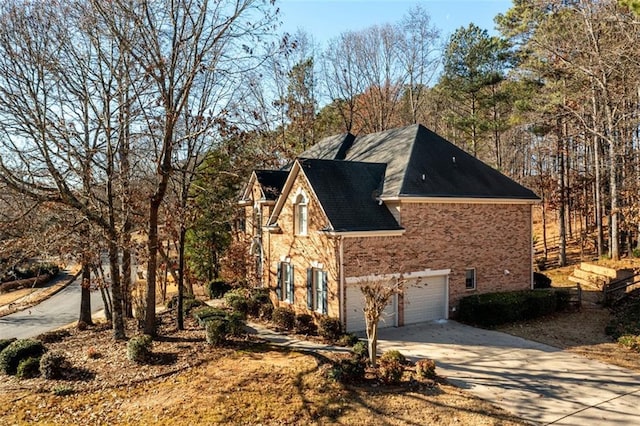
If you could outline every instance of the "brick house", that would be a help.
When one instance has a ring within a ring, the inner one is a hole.
[[[404,294],[397,295],[387,307],[380,326],[397,326],[454,316],[459,299],[469,294],[532,288],[532,206],[540,200],[533,192],[498,172],[421,125],[412,126],[356,137],[349,134],[326,138],[305,152],[286,170],[255,170],[239,203],[245,208],[245,235],[252,241],[250,252],[255,260],[254,271],[257,282],[273,290],[272,297],[276,305],[290,306],[296,311],[340,318],[348,331],[364,330],[363,299],[358,283],[369,280],[403,278]]]

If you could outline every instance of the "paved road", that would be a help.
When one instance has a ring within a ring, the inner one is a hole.
[[[78,320],[80,307],[80,278],[75,281],[45,301],[31,308],[9,315],[0,318],[0,338],[29,338],[74,322]],[[100,292],[92,292],[91,303],[92,311],[95,312],[103,308]]]
[[[629,370],[590,360],[563,350],[499,332],[479,329],[448,321],[379,330],[379,349],[383,351],[396,349],[412,359],[427,357],[436,360],[439,374],[446,377],[449,381],[486,400],[513,413],[524,420],[537,424],[580,425],[640,425],[640,374]]]

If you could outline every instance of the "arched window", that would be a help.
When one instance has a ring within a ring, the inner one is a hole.
[[[295,233],[298,235],[307,235],[308,219],[308,201],[306,196],[304,192],[300,192],[295,198],[294,207],[294,221]]]

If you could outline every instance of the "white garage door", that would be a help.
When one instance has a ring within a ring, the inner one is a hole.
[[[362,331],[366,330],[366,325],[363,308],[364,306],[364,296],[358,286],[351,286],[346,288],[346,330],[349,332]],[[378,327],[381,328],[396,326],[396,322],[397,300],[395,294],[392,299],[385,309],[381,317]]]
[[[404,323],[409,324],[447,318],[447,285],[446,276],[438,276],[413,279],[405,283],[404,300]]]

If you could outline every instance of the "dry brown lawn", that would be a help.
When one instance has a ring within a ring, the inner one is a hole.
[[[317,424],[374,425],[432,424],[437,425],[518,425],[524,423],[508,413],[443,382],[409,380],[409,370],[402,385],[388,386],[371,379],[359,385],[342,385],[325,377],[329,359],[333,354],[305,354],[276,348],[252,339],[237,341],[227,348],[213,348],[205,343],[203,330],[190,318],[186,320],[187,330],[176,332],[170,313],[161,314],[160,338],[154,344],[154,361],[141,367],[126,359],[126,342],[113,342],[110,330],[99,326],[85,331],[69,330],[71,335],[60,342],[47,344],[48,349],[63,351],[71,361],[75,370],[66,380],[47,380],[39,378],[20,381],[14,377],[1,377],[0,390],[0,424],[159,424],[184,425],[207,424],[286,424],[313,425]],[[71,392],[66,396],[55,395],[62,392]]]

